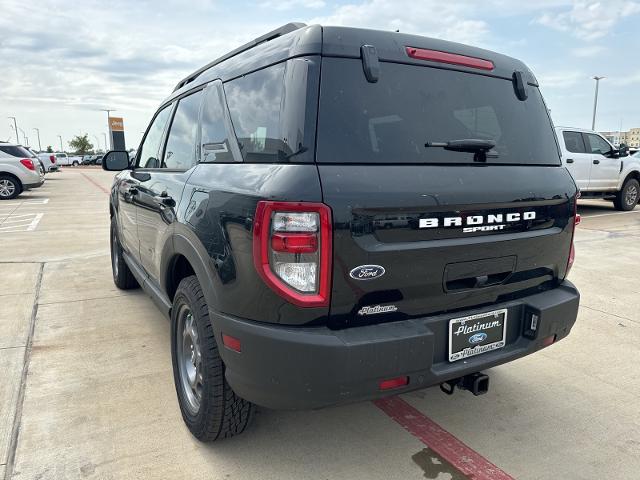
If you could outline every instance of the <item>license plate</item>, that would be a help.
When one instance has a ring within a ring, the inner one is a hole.
[[[507,309],[502,309],[494,311],[460,318],[453,319],[449,321],[449,361],[452,362],[491,351],[505,347],[505,340],[507,320]]]

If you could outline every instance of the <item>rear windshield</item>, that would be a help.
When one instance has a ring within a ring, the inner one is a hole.
[[[0,145],[0,151],[12,156],[17,157],[25,158],[30,158],[34,155],[28,151],[24,148],[19,146],[8,146]]]
[[[449,151],[436,147],[425,147],[426,142],[445,142],[464,139],[492,140],[496,145],[489,153],[486,163],[560,165],[558,149],[550,120],[538,89],[528,85],[528,99],[523,101],[518,100],[511,81],[498,78],[443,69],[382,62],[378,83],[366,82],[360,59],[323,58],[320,105],[318,122],[317,162],[325,163],[473,163],[474,153]]]

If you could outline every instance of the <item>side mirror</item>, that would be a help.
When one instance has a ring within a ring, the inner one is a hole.
[[[629,156],[629,148],[626,144],[622,143],[621,143],[618,150],[618,156],[620,157],[624,157]]]
[[[120,171],[125,170],[130,168],[130,161],[128,152],[124,151],[113,150],[106,153],[102,159],[102,168],[107,171]]]

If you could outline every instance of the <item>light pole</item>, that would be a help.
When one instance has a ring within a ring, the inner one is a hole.
[[[104,135],[105,152],[105,154],[108,150],[107,143],[107,136],[105,132],[102,132],[103,137]]]
[[[592,123],[592,130],[595,130],[596,113],[597,109],[598,94],[599,88],[599,82],[600,80],[606,78],[603,76],[596,76],[592,77],[596,82],[594,100],[593,114]]]
[[[60,145],[61,149],[60,148],[60,153],[64,153],[63,143],[61,135],[57,135],[57,137],[58,137],[60,141]]]
[[[42,151],[41,146],[40,135],[39,128],[33,128],[33,130],[37,132],[38,143],[39,151],[40,152]]]
[[[97,154],[97,149],[100,149],[100,142],[97,136],[97,135],[94,134],[92,135],[96,141],[96,152]]]
[[[17,124],[16,117],[15,117],[10,116],[6,118],[13,119],[14,124],[14,128],[16,135],[16,143],[19,144],[18,129]]]
[[[103,111],[107,112],[107,117],[108,123],[107,123],[109,131],[109,132],[111,131],[110,124],[110,112],[114,111],[116,110],[110,109],[101,109],[101,111]],[[110,147],[112,150],[112,146],[110,141]],[[106,146],[106,142],[105,140],[105,144]]]

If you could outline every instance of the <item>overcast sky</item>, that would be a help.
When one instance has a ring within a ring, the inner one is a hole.
[[[467,43],[512,55],[526,62],[536,74],[556,125],[590,127],[595,74],[608,77],[601,82],[597,127],[601,131],[640,127],[640,1],[614,0],[601,1],[555,0],[518,1],[508,0],[417,1],[389,0],[339,1],[323,0],[267,0],[255,3],[194,0],[135,1],[2,0],[0,23],[0,140],[16,139],[8,116],[17,116],[18,126],[29,138],[29,143],[38,147],[34,126],[40,129],[42,145],[59,146],[58,134],[66,143],[74,135],[88,132],[90,140],[103,146],[103,132],[107,132],[106,114],[98,109],[115,108],[114,116],[123,116],[128,147],[136,148],[154,110],[180,79],[207,62],[245,42],[289,21],[356,26],[400,31]]]

